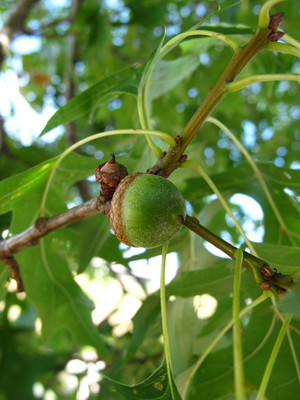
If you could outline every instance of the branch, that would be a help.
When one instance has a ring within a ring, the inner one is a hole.
[[[10,268],[11,273],[11,277],[15,280],[17,284],[17,288],[18,292],[23,292],[24,290],[24,286],[20,271],[19,265],[14,257],[11,256],[3,258],[3,262]]]
[[[168,177],[182,162],[182,155],[186,148],[202,126],[205,121],[214,109],[229,92],[227,88],[229,83],[233,82],[244,68],[260,51],[264,49],[269,42],[275,42],[281,38],[284,34],[283,32],[278,32],[277,29],[283,18],[283,12],[270,16],[269,26],[263,28],[259,28],[250,41],[244,46],[239,48],[234,54],[226,68],[217,81],[212,87],[203,101],[181,133],[177,138],[177,145],[176,149],[170,148],[157,162],[148,172]]]
[[[25,22],[29,13],[34,5],[39,1],[37,0],[22,0],[17,3],[16,7],[12,13],[5,23],[3,28],[0,32],[0,69],[2,65],[9,50],[10,44],[15,35],[19,32],[26,32],[25,26]]]
[[[0,242],[0,258],[4,261],[12,257],[16,253],[29,246],[37,245],[39,239],[55,230],[73,223],[90,216],[100,213],[104,214],[105,204],[100,198],[94,198],[82,204],[56,216],[38,219],[34,224],[24,231]]]
[[[242,265],[254,274],[255,279],[261,288],[266,291],[273,290],[275,294],[281,295],[294,286],[294,282],[291,276],[279,273],[263,260],[243,250],[243,260]],[[178,222],[195,233],[202,238],[212,244],[233,259],[236,259],[237,248],[224,240],[210,231],[202,225],[200,223],[195,217],[187,216],[186,217],[178,216]]]

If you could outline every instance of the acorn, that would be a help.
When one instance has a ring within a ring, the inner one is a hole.
[[[173,238],[180,229],[181,225],[178,221],[178,216],[185,216],[185,201],[181,193],[173,183],[166,179],[158,175],[138,173],[134,173],[127,176],[121,181],[116,190],[111,201],[111,206],[108,215],[112,229],[119,240],[128,246],[150,248],[158,247]]]

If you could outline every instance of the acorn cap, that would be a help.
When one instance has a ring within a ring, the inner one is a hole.
[[[125,232],[125,228],[123,223],[123,219],[122,215],[123,211],[122,206],[125,193],[127,189],[131,184],[138,176],[143,174],[139,172],[129,175],[122,179],[114,193],[111,203],[111,207],[109,212],[108,217],[110,221],[112,230],[113,230],[117,238],[123,243],[129,246],[137,247],[129,241]]]

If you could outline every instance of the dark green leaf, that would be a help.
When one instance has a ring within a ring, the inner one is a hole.
[[[124,93],[135,95],[137,92],[137,88],[139,72],[139,68],[130,68],[119,72],[115,73],[97,83],[73,98],[65,105],[58,110],[50,119],[41,133],[41,135],[58,126],[72,121],[80,117],[89,113],[97,107],[99,107],[102,101],[106,99],[111,95],[118,95]]]
[[[257,391],[259,387],[268,360],[281,325],[281,321],[275,319],[273,313],[269,311],[266,304],[257,308],[251,313],[251,317],[249,322],[249,316],[244,318],[242,322],[242,339],[245,374],[245,381],[250,383],[246,386],[252,391]],[[212,399],[218,399],[226,393],[234,395],[232,354],[232,346],[228,346],[210,354],[198,370],[190,388],[187,400],[198,400],[199,398]],[[299,383],[297,378],[289,341],[285,338],[274,367],[271,378],[267,387],[266,398],[274,400],[280,400],[285,392],[285,398],[292,400],[296,398],[299,392]],[[298,334],[292,334],[291,339],[294,344],[297,357],[299,357]],[[228,344],[232,341],[232,332],[229,330],[225,337]],[[210,384],[213,380],[214,384]]]
[[[8,279],[10,271],[9,270],[8,266],[7,266],[2,262],[0,262],[0,301],[3,301],[6,295],[7,291],[6,287],[6,283]]]
[[[262,192],[254,172],[250,165],[243,163],[237,168],[212,175],[211,177],[214,182],[220,191],[234,190],[235,192],[239,192],[255,194],[258,189]],[[256,163],[267,185],[271,187],[271,193],[275,195],[275,189],[281,189],[281,191],[285,188],[289,188],[299,194],[300,192],[300,170],[293,170],[285,168],[281,168],[265,163]],[[187,180],[187,183],[193,187],[193,198],[200,197],[211,194],[211,190],[202,178],[197,179],[193,178]]]
[[[221,326],[225,325],[231,318],[232,316],[232,298],[230,297],[226,297],[219,301],[218,302],[216,312],[208,319],[206,324],[202,330],[200,335],[206,335],[215,331]]]
[[[300,269],[300,247],[292,247],[279,245],[275,245],[267,243],[252,243],[257,251],[259,257],[268,262],[271,266],[279,269],[279,272],[286,274],[290,274]]]
[[[5,213],[13,209],[16,204],[29,196],[31,196],[33,191],[40,190],[41,185],[43,184],[49,175],[51,169],[55,163],[55,159],[51,159],[37,166],[27,170],[17,175],[7,179],[3,180],[0,184],[0,214]]]
[[[131,400],[180,400],[181,398],[179,394],[175,385],[174,381],[170,382],[169,383],[167,369],[165,363],[160,367],[149,377],[142,382],[136,385],[130,386],[125,385],[110,379],[115,389],[124,395],[126,399]]]
[[[191,271],[184,271],[178,274],[176,278],[167,287],[167,295],[172,295],[186,297],[196,296],[196,295],[208,293],[214,296],[219,296],[223,294],[228,294],[232,288],[232,279],[231,270],[227,267],[221,265],[213,267],[207,269]]]
[[[103,216],[99,216],[99,218],[95,218],[82,224],[81,235],[82,233],[82,239],[80,245],[78,263],[79,261],[79,267],[77,273],[79,274],[83,272],[91,260],[93,256],[100,254],[103,247],[108,239],[110,232],[110,225],[108,219]]]
[[[0,374],[0,397],[3,399],[18,399],[23,398],[27,400],[35,400],[36,396],[34,395],[33,388],[36,382],[42,382],[51,376],[54,370],[58,372],[61,370],[67,356],[66,354],[50,352],[45,351],[40,345],[37,345],[36,338],[31,330],[5,326],[2,325],[0,331],[0,349],[1,353]]]
[[[233,25],[229,23],[217,23],[215,24],[201,25],[200,29],[222,33],[226,35],[232,35],[247,34],[251,34],[253,33],[253,29],[246,26],[239,26]]]
[[[199,64],[199,58],[193,55],[188,55],[169,61],[161,60],[155,65],[154,69],[149,86],[149,90],[148,94],[150,99],[155,99],[177,86],[182,80],[186,78],[196,69]]]
[[[283,312],[291,315],[298,319],[300,319],[300,306],[299,308],[300,300],[300,284],[298,283],[292,288],[293,289],[286,294],[285,294],[283,298],[280,302],[279,305],[279,309]]]
[[[44,339],[48,342],[58,330],[62,330],[68,333],[75,343],[88,344],[94,347],[98,350],[102,357],[107,358],[107,352],[103,340],[99,334],[91,319],[91,311],[93,307],[92,303],[75,282],[67,264],[60,256],[58,256],[53,248],[53,236],[49,236],[42,240],[38,248],[28,248],[18,256],[19,263],[24,266],[22,273],[26,292],[33,303],[37,308],[42,321],[42,327]]]
[[[257,398],[258,392],[254,391],[249,392],[248,390],[246,393],[246,400],[256,400]],[[219,400],[236,400],[236,396],[233,394],[229,395],[227,395],[218,399]],[[263,399],[263,400],[267,400],[265,396]]]
[[[155,295],[147,297],[140,309],[138,310],[133,319],[133,332],[130,343],[127,349],[123,360],[122,365],[129,361],[135,354],[137,350],[141,345],[146,336],[148,330],[156,319],[159,312],[160,306],[160,301],[159,296]]]

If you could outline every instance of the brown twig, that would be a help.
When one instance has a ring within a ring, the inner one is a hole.
[[[243,266],[252,272],[253,272],[260,286],[264,290],[272,290],[277,294],[281,295],[294,286],[294,282],[291,276],[279,273],[263,260],[243,250]],[[177,221],[210,243],[233,259],[236,259],[236,252],[237,248],[224,240],[210,231],[202,225],[200,223],[195,217],[187,216],[185,217],[179,216]]]
[[[47,218],[41,218],[37,220],[35,224],[34,224],[24,231],[0,242],[0,259],[5,260],[28,246],[32,246],[37,244],[39,239],[53,231],[93,215],[100,213],[104,213],[104,202],[98,198],[94,198],[86,202],[65,212],[55,216]]]
[[[20,270],[19,265],[14,257],[10,256],[9,257],[5,257],[3,258],[3,262],[10,268],[11,272],[11,277],[15,280],[17,284],[17,288],[18,292],[22,292],[24,291],[24,287],[22,279]]]
[[[280,39],[283,33],[276,31],[283,18],[283,12],[270,16],[270,22],[268,28],[259,28],[250,41],[244,46],[239,48],[235,53],[227,66],[217,81],[212,87],[203,101],[183,130],[177,142],[177,146],[175,149],[170,147],[163,158],[160,158],[154,166],[147,171],[150,173],[156,174],[167,177],[180,165],[183,153],[191,141],[198,132],[207,118],[218,104],[219,104],[228,93],[227,88],[227,84],[235,80],[243,69],[260,51],[264,49],[267,43],[271,41],[276,41]]]

